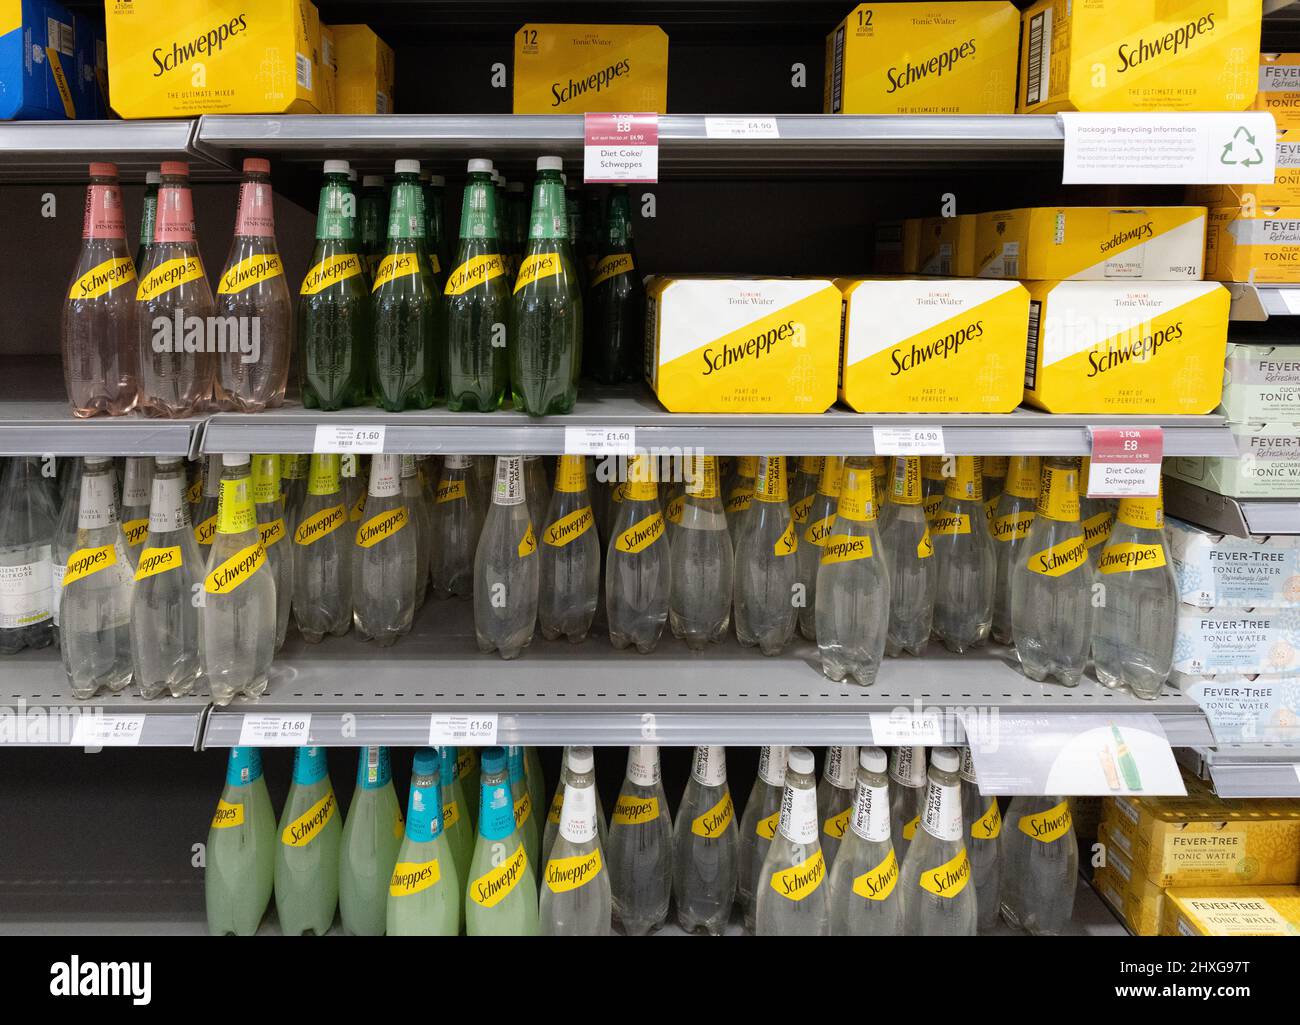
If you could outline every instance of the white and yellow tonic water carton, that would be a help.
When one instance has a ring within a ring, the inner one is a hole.
[[[322,107],[319,67],[321,42],[319,13],[310,0],[208,0],[200,4],[177,3],[172,0],[133,0],[105,5],[110,88],[113,109],[124,118],[191,116],[210,113],[319,113]]]
[[[658,26],[642,25],[526,24],[515,33],[513,104],[514,114],[547,114],[625,111],[666,113],[667,100],[668,37]]]
[[[1285,284],[1300,283],[1300,205],[1276,207],[1256,207],[1253,211],[1243,205],[1210,210],[1205,259],[1207,276],[1216,280],[1262,284]]]
[[[859,5],[826,39],[825,113],[872,114],[1006,114],[1014,111],[1019,14],[1012,4],[996,0],[989,2],[934,2],[870,3]]]
[[[1009,412],[1021,403],[1030,297],[1018,282],[933,279],[838,279],[836,283],[844,297],[842,400],[857,412]]]
[[[1050,412],[1088,414],[1205,414],[1217,408],[1221,394],[1228,322],[1229,295],[1222,286],[1212,282],[1132,281],[1027,281],[1030,298],[1028,345],[1025,363],[1025,401]]]
[[[1201,280],[1208,214],[1204,207],[1177,206],[1136,208],[1080,207],[1042,207],[1013,209],[975,215],[975,274],[981,277],[1044,280],[1099,280],[1112,279]]]
[[[699,277],[685,275],[653,277],[647,284],[647,379],[664,407],[673,412],[822,413],[835,401],[840,344],[841,292],[826,278]]]
[[[1300,886],[1249,886],[1229,885],[1213,887],[1175,887],[1167,890],[1162,914],[1160,935],[1167,936],[1300,936]]]
[[[1253,109],[1273,113],[1279,131],[1300,129],[1300,53],[1260,53],[1258,87]]]
[[[1262,10],[1261,0],[1039,0],[1023,12],[1018,113],[1050,113],[1060,111],[1236,111],[1248,109],[1255,100]]]

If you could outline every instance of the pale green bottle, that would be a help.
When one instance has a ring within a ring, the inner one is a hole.
[[[404,832],[402,815],[391,776],[390,753],[387,747],[368,746],[360,749],[356,786],[344,825],[339,866],[339,908],[344,931],[354,935],[383,935],[386,929],[388,889]]]
[[[405,833],[390,880],[387,910],[387,931],[389,935],[419,935],[454,936],[459,933],[462,891],[450,847],[442,828],[439,754],[435,748],[420,748],[414,757]]]
[[[478,833],[469,870],[465,899],[466,930],[468,935],[511,935],[532,936],[538,934],[538,897],[536,873],[514,821],[513,802],[505,750],[499,746],[484,749],[481,761],[481,789]]]
[[[540,758],[536,747],[523,747],[525,784],[529,794],[530,802],[530,807],[534,816],[539,816],[545,804],[545,779],[541,766]],[[540,836],[540,818],[538,828]]]
[[[236,747],[230,750],[224,788],[212,820],[205,851],[205,901],[209,933],[216,935],[252,935],[256,933],[272,895],[275,860],[275,818],[263,776],[260,751],[254,748]]]
[[[466,880],[475,844],[475,837],[468,813],[466,793],[456,771],[458,750],[454,747],[445,746],[438,749],[440,753],[440,774],[443,829],[457,869],[458,879]]]
[[[324,748],[307,746],[295,750],[293,779],[280,820],[274,871],[274,887],[277,913],[282,935],[325,934],[332,926],[338,902],[340,849],[342,828],[337,799],[332,787]]]
[[[513,801],[516,825],[528,851],[529,860],[535,865],[539,863],[540,843],[540,832],[538,826],[538,817],[533,804],[526,776],[524,748],[520,746],[511,746],[506,748],[508,763],[508,769]]]
[[[456,775],[461,782],[463,791],[468,795],[478,793],[480,785],[480,761],[477,749],[470,747],[458,749],[456,765]],[[478,811],[477,803],[471,802],[468,809],[472,829],[476,828]]]

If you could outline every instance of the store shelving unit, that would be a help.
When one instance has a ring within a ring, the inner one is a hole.
[[[30,182],[46,183],[64,180],[84,182],[88,162],[105,159],[116,163],[124,180],[143,180],[145,171],[156,170],[162,160],[189,160],[194,177],[227,176],[230,168],[209,159],[193,145],[197,122],[193,119],[125,121],[28,121],[0,122],[0,183]]]
[[[1217,794],[1225,798],[1258,798],[1267,797],[1300,798],[1300,742],[1243,742],[1217,745],[1209,748],[1188,749],[1179,753],[1181,762],[1203,778],[1211,781]]]
[[[1215,532],[1244,537],[1254,534],[1300,534],[1300,499],[1239,499],[1221,495],[1185,481],[1165,476],[1165,507],[1171,515],[1195,523]]]

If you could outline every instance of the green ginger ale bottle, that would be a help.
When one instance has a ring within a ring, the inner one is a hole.
[[[339,906],[344,931],[354,935],[383,935],[386,929],[388,889],[404,833],[404,822],[391,776],[390,752],[387,747],[368,746],[360,749],[356,786],[344,825],[339,865]]]
[[[589,375],[599,382],[612,385],[640,379],[643,374],[644,331],[646,299],[641,275],[636,266],[629,198],[626,186],[616,186],[610,192],[599,257],[590,276],[587,316],[588,340],[586,362]]]
[[[333,923],[338,900],[340,846],[342,829],[336,798],[329,776],[324,747],[299,747],[295,752],[292,784],[280,820],[280,839],[276,851],[274,874],[275,901],[281,931],[283,935],[326,934]]]
[[[427,180],[423,184],[423,201],[426,227],[425,238],[431,272],[436,286],[440,292],[451,260],[444,226],[443,205],[445,178],[441,175],[429,175]]]
[[[505,748],[499,747],[484,748],[481,760],[481,790],[478,833],[469,870],[465,901],[467,935],[538,935],[538,894],[535,870],[515,824]]]
[[[363,260],[367,276],[372,280],[385,251],[388,214],[388,198],[383,175],[365,175],[362,180],[362,189],[359,199],[357,225],[358,248]]]
[[[527,247],[519,269],[513,293],[513,324],[510,338],[512,395],[515,407],[535,416],[569,413],[576,400],[581,361],[583,311],[579,280],[568,242],[564,190],[560,174],[563,161],[557,156],[538,157]]]
[[[449,746],[438,748],[440,755],[440,774],[443,828],[457,869],[458,879],[466,879],[474,847],[474,834],[468,811],[466,794],[456,772],[457,758],[457,748]]]
[[[205,851],[205,901],[209,933],[216,935],[252,935],[256,933],[271,897],[274,877],[276,822],[262,771],[260,751],[256,748],[234,747],[229,754],[225,785],[212,820]]]
[[[434,748],[420,748],[414,758],[405,834],[390,881],[387,914],[388,935],[458,935],[463,893],[449,844],[443,831],[439,779],[439,754]]]

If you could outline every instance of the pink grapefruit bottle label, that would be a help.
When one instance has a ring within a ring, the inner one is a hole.
[[[155,243],[176,242],[190,242],[194,240],[194,223],[193,206],[191,190],[186,186],[163,186],[159,191],[155,228]]]
[[[120,190],[116,185],[90,185],[87,191],[85,213],[83,225],[83,238],[92,239],[125,239],[125,229]]]
[[[235,235],[246,236],[274,237],[274,219],[272,201],[272,189],[269,183],[263,182],[247,181],[242,182],[235,231]]]

